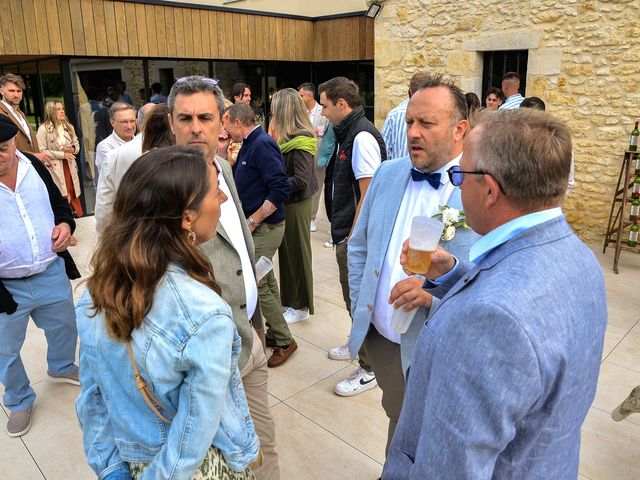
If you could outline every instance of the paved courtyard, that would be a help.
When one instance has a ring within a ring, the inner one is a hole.
[[[282,367],[270,369],[269,398],[277,429],[278,448],[283,479],[354,479],[375,480],[382,470],[387,422],[380,404],[381,391],[376,389],[351,398],[341,398],[332,393],[333,385],[355,367],[350,362],[329,360],[327,356],[328,349],[344,342],[349,329],[349,319],[342,301],[333,251],[322,246],[327,237],[328,223],[324,219],[312,236],[314,259],[315,304],[316,312],[308,321],[292,325],[291,329],[299,345],[299,351]],[[640,255],[622,252],[619,276],[612,273],[612,249],[602,256],[600,245],[592,245],[606,273],[609,319],[597,394],[584,425],[580,466],[580,479],[603,480],[638,478],[640,470],[640,415],[632,415],[622,422],[614,423],[608,414],[640,380]],[[74,403],[79,387],[44,382],[46,367],[46,344],[44,334],[31,323],[22,356],[37,395],[33,426],[28,434],[18,439],[6,436],[6,421],[0,417],[0,480],[19,480],[39,479],[58,480],[95,478],[86,463],[82,448],[81,432],[75,416]],[[70,250],[84,275],[95,243],[93,216],[79,220],[76,235],[80,244]],[[75,298],[79,297],[84,287],[81,280],[75,282]]]

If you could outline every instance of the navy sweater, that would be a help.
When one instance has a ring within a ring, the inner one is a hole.
[[[289,181],[284,169],[284,160],[279,147],[273,139],[258,126],[244,140],[233,168],[235,181],[245,217],[245,219],[258,210],[265,200],[271,201],[278,208],[275,212],[263,220],[263,223],[274,224],[282,222],[285,218],[284,203],[288,200],[291,189]]]

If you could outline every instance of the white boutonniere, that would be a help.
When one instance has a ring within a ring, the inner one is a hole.
[[[443,206],[439,206],[440,213],[433,216],[433,217],[441,220],[444,225],[444,229],[441,240],[445,242],[452,240],[456,234],[456,230],[461,227],[466,229],[470,227],[465,222],[465,214],[463,210],[458,210],[445,205]]]

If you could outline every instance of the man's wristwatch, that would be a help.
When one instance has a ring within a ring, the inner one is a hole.
[[[259,226],[259,224],[255,222],[252,216],[249,216],[247,220],[249,224],[255,227]]]

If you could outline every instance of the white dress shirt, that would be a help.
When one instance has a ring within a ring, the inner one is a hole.
[[[0,203],[2,210],[0,217],[0,278],[22,278],[43,272],[58,257],[52,250],[52,241],[51,236],[55,223],[47,189],[44,183],[31,163],[21,152],[15,151],[19,159],[15,192],[0,181]]]
[[[18,121],[22,128],[23,133],[26,135],[30,142],[32,141],[31,134],[29,126],[24,117],[17,112],[15,110],[10,104],[3,100],[2,101],[8,109],[16,120]]]
[[[221,204],[221,209],[220,222],[229,237],[232,245],[239,254],[241,262],[245,287],[247,311],[248,318],[251,319],[254,314],[256,309],[258,296],[256,279],[247,248],[240,221],[237,208],[234,202],[229,187],[223,174],[218,175],[219,187],[225,194],[229,200]]]
[[[111,151],[127,142],[121,138],[113,130],[112,134],[107,137],[103,140],[96,146],[95,165],[99,176],[103,166],[107,160],[107,154]]]
[[[455,188],[450,182],[446,171],[453,165],[459,165],[461,154],[433,173],[441,173],[440,187],[437,191],[426,181],[413,181],[410,177],[397,215],[392,233],[381,269],[372,316],[372,323],[380,334],[392,342],[400,344],[400,334],[391,327],[391,320],[394,308],[388,301],[391,290],[400,281],[408,278],[400,264],[400,256],[403,242],[409,237],[413,216],[426,216],[431,217],[439,213],[439,207],[447,204]]]

